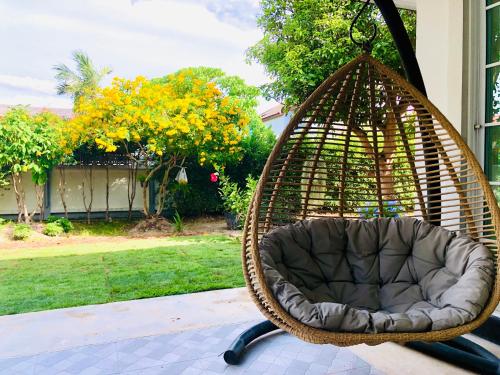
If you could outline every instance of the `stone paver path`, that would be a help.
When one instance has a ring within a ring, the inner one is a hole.
[[[0,359],[0,374],[51,374],[69,375],[126,374],[148,375],[159,374],[175,375],[180,374],[190,375],[199,374],[234,374],[307,375],[320,374],[357,375],[382,374],[377,370],[345,348],[340,348],[330,345],[317,345],[305,343],[292,336],[282,332],[271,334],[252,344],[241,364],[237,366],[226,365],[221,355],[238,334],[253,323],[227,325],[203,329],[192,330],[176,333],[121,340],[103,344],[82,346],[60,351],[20,357]]]

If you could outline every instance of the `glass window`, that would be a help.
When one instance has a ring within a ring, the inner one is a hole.
[[[488,10],[487,9],[486,20],[486,34],[487,38],[486,51],[486,63],[489,64],[494,63],[500,60],[500,6],[496,6]]]
[[[488,176],[490,181],[496,182],[500,182],[500,126],[494,126],[492,127],[486,127],[486,134],[486,173]]]
[[[486,123],[500,123],[500,65],[486,69]]]
[[[498,202],[500,202],[500,186],[492,186],[492,189],[495,196]]]
[[[500,63],[500,0],[486,0],[486,6],[490,6],[486,11],[486,52],[485,81],[485,122],[490,125],[486,127],[485,137],[485,172],[492,185],[493,190],[498,201],[500,202]]]

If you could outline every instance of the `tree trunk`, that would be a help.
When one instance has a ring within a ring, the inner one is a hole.
[[[172,168],[170,164],[169,165],[165,170],[161,183],[159,187],[158,196],[158,205],[157,205],[155,214],[158,218],[163,212],[163,211],[166,199],[168,180],[171,168]]]
[[[18,191],[17,184],[15,174],[12,174],[11,177],[12,181],[12,185],[14,190],[16,200],[17,212],[18,210],[17,221],[18,223],[21,222],[22,211],[21,206],[19,190]]]
[[[112,220],[110,220],[109,207],[109,166],[106,166],[106,203],[105,220],[108,222]]]
[[[143,185],[142,196],[143,194],[143,212],[146,218],[148,218],[150,217],[148,199],[148,193],[149,181],[145,181]]]
[[[381,184],[381,194],[384,199],[395,199],[395,191],[393,171],[393,164],[394,154],[396,150],[396,144],[395,137],[396,127],[395,120],[393,120],[394,114],[387,118],[387,124],[382,124],[379,128],[383,134],[383,142],[382,147],[378,150],[378,154],[375,154],[374,148],[370,142],[366,133],[361,127],[355,126],[353,127],[353,131],[359,139],[366,151],[373,160],[373,161],[379,165],[379,169]],[[375,172],[373,171],[367,175],[375,178]]]
[[[45,185],[40,185],[36,184],[35,187],[36,201],[36,205],[39,211],[39,222],[42,222],[44,217],[45,209],[44,205]],[[36,209],[32,213],[33,217],[36,212]]]
[[[151,179],[156,175],[156,173],[162,170],[162,168],[166,168],[159,189],[158,202],[158,206],[155,212],[155,216],[160,216],[163,210],[164,202],[165,201],[164,197],[169,174],[170,170],[175,166],[176,158],[173,156],[167,161],[160,160],[159,164],[151,170],[148,171],[147,175],[144,180],[143,187],[143,210],[146,217],[151,217],[151,214],[149,213],[148,200],[148,196],[147,191],[150,184]]]
[[[66,190],[65,171],[64,166],[59,166],[59,179],[58,190],[60,197],[62,205],[63,205],[64,213],[65,218],[68,218],[68,213],[66,200],[65,198]]]
[[[90,194],[88,205],[87,202],[87,198],[85,190],[85,182],[87,179],[87,174],[86,169],[84,166],[83,169],[82,194],[83,203],[87,214],[87,224],[90,224],[91,220],[91,214],[93,199],[93,167],[91,164],[88,168],[89,170],[88,174],[89,196]]]
[[[128,198],[128,220],[131,220],[132,216],[132,209],[136,194],[137,186],[137,177],[138,165],[139,164],[134,161],[133,160],[132,164],[129,164],[128,173],[128,184],[127,188]]]
[[[14,173],[12,176],[12,181],[18,209],[18,218],[17,220],[19,223],[23,221],[23,217],[26,224],[30,224],[30,216],[28,212],[25,200],[25,194],[23,185],[22,176],[20,173]]]

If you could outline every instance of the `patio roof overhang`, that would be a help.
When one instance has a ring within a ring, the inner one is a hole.
[[[394,0],[394,2],[397,8],[413,10],[416,10],[416,1],[418,0]],[[371,0],[371,3],[374,3],[374,0]],[[363,1],[364,2],[363,0],[359,0],[359,1]]]

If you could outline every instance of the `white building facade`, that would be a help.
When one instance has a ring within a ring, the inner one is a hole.
[[[415,6],[417,13],[417,56],[429,98],[447,117],[461,134],[473,151],[480,162],[493,188],[498,199],[500,199],[500,0],[417,0]]]

